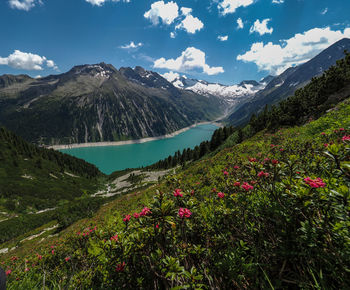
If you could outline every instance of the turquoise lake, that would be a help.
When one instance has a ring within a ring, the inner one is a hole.
[[[64,149],[60,151],[82,159],[97,166],[103,173],[109,174],[117,170],[122,170],[128,168],[135,168],[152,164],[173,154],[180,149],[181,153],[184,148],[193,148],[197,145],[206,140],[210,140],[213,132],[219,127],[213,124],[205,124],[203,125],[199,125],[173,137],[159,140],[136,144],[132,144],[117,146],[89,147],[82,148]]]

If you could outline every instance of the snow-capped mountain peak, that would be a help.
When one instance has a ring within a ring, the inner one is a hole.
[[[244,81],[239,84],[233,85],[225,85],[218,83],[210,83],[206,81],[187,78],[186,76],[180,76],[178,73],[170,72],[163,75],[163,76],[176,87],[180,89],[189,90],[201,95],[206,96],[212,95],[220,98],[228,104],[232,106],[238,104],[242,99],[246,99],[254,95],[258,91],[262,89],[266,86],[266,83],[258,82],[250,80],[251,81]]]

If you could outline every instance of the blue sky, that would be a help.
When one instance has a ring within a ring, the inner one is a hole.
[[[121,0],[0,0],[0,13],[1,38],[0,47],[0,75],[6,73],[17,74],[24,73],[32,76],[54,74],[65,72],[75,65],[104,62],[113,64],[115,67],[139,65],[170,77],[179,74],[226,84],[234,84],[246,79],[259,79],[269,74],[278,74],[288,67],[305,62],[336,41],[344,37],[350,37],[350,1],[346,0],[177,0],[169,1]]]

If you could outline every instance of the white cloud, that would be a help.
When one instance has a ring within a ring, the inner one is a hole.
[[[203,22],[198,18],[191,15],[192,11],[192,8],[184,7],[179,8],[176,2],[171,1],[167,3],[163,1],[158,1],[151,4],[151,9],[145,12],[144,17],[150,20],[154,25],[158,25],[161,19],[162,24],[170,25],[175,22],[178,23],[175,27],[175,29],[182,29],[189,33],[193,34],[201,30],[204,26]],[[171,31],[170,36],[171,38],[175,38],[175,33]],[[179,10],[181,11],[181,15],[179,14]]]
[[[87,0],[85,1],[93,5],[100,6],[103,4],[104,4],[105,0]]]
[[[40,56],[35,54],[23,52],[16,50],[14,52],[7,57],[0,57],[0,65],[7,65],[13,68],[27,70],[43,70],[43,66],[46,64],[47,67],[57,70],[58,68],[55,63],[51,60],[46,60],[48,59],[44,56]]]
[[[208,75],[215,75],[219,73],[223,73],[224,71],[223,67],[211,67],[206,63],[205,54],[204,52],[196,48],[192,47],[188,47],[185,51],[182,52],[181,56],[175,59],[170,59],[166,60],[164,57],[157,59],[154,63],[154,68],[162,68],[181,72],[185,72],[192,71],[200,69],[204,73]]]
[[[146,12],[145,12],[144,16],[145,18],[150,20],[154,25],[158,25],[159,23],[159,18],[160,18],[163,24],[169,25],[173,23],[175,19],[179,16],[179,8],[176,2],[171,1],[168,3],[164,3],[164,1],[156,1],[158,2],[154,2],[151,6],[151,9]]]
[[[276,4],[280,4],[284,3],[284,0],[272,0],[272,3]]]
[[[281,44],[273,44],[271,41],[266,44],[259,42],[255,43],[251,46],[250,50],[241,55],[237,55],[237,60],[241,60],[245,62],[252,62],[256,64],[260,70],[268,71],[272,74],[280,74],[286,69],[293,66],[301,64],[309,60],[328,47],[337,41],[345,37],[350,37],[350,28],[346,28],[343,32],[340,30],[332,31],[329,26],[325,28],[315,28],[302,33],[298,33],[289,39],[280,41]]]
[[[321,13],[321,15],[325,15],[328,11],[328,7],[326,7]]]
[[[132,1],[130,0],[84,0],[87,2],[93,5],[94,6],[102,6],[105,2],[109,1],[116,2],[120,2],[120,1],[128,3]]]
[[[192,8],[183,7],[180,9],[182,14],[186,16],[187,15],[191,14],[192,12]]]
[[[272,34],[273,30],[273,28],[268,28],[267,26],[268,22],[272,19],[264,19],[261,23],[259,19],[257,19],[254,23],[254,24],[250,29],[250,33],[256,32],[260,34],[261,35],[268,34]]]
[[[183,29],[192,34],[196,33],[196,32],[201,30],[204,26],[203,22],[200,21],[197,17],[193,17],[193,16],[189,14],[182,20],[180,24],[176,25],[175,29]]]
[[[9,0],[9,4],[11,8],[16,9],[28,11],[35,6],[35,0]]]
[[[47,67],[52,68],[55,70],[59,70],[58,67],[53,60],[46,60],[46,63]]]
[[[219,11],[224,15],[235,12],[237,8],[242,7],[246,7],[254,3],[254,0],[221,0],[223,1],[219,2],[218,7]]]
[[[134,41],[131,41],[129,44],[123,45],[118,48],[129,50],[132,49],[136,49],[142,47],[143,45],[144,44],[140,42],[135,44]]]
[[[237,21],[237,29],[243,29],[244,28],[244,24],[241,18],[238,18]]]
[[[174,71],[169,71],[171,72],[164,73],[162,76],[167,80],[170,82],[171,82],[180,77],[181,76],[177,73],[172,72]]]
[[[228,36],[227,35],[225,36],[220,36],[219,34],[218,39],[218,40],[223,41],[227,41],[228,40]]]

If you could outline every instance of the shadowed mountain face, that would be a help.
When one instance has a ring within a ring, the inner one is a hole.
[[[275,104],[293,94],[298,89],[305,86],[312,78],[321,74],[330,67],[336,63],[336,61],[344,57],[344,50],[350,50],[350,39],[344,38],[323,51],[311,60],[299,66],[290,68],[288,69],[280,75],[270,80],[265,88],[254,95],[254,97],[239,106],[237,106],[231,115],[227,118],[228,122],[234,125],[241,125],[248,122],[253,113],[258,113],[267,105]]]
[[[16,76],[8,75],[0,76],[0,123],[31,142],[42,144],[54,144],[108,141],[113,141],[163,135],[187,126],[199,121],[211,120],[221,115],[224,107],[221,100],[213,96],[202,96],[195,93],[177,89],[157,73],[147,71],[140,67],[115,69],[111,64],[99,63],[101,64],[76,66],[66,73],[35,79],[24,75]]]

